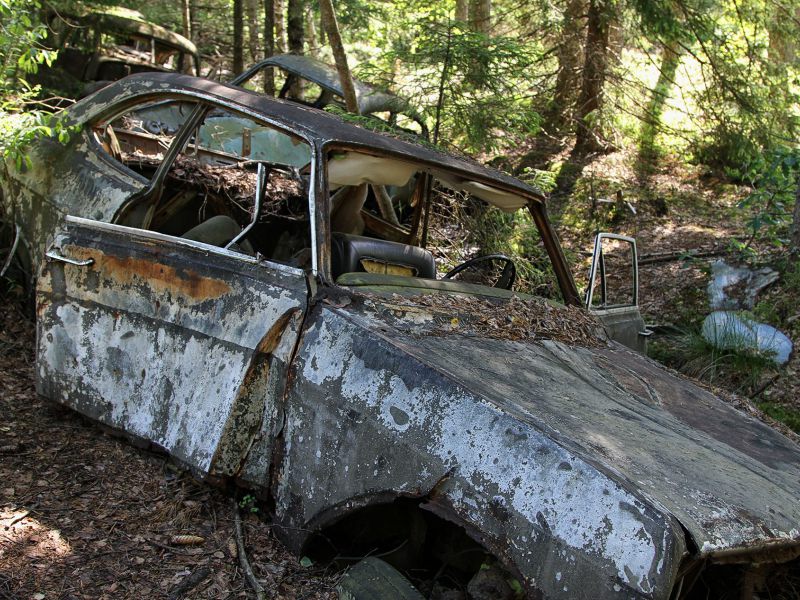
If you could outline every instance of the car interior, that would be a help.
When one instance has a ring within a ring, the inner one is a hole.
[[[271,126],[220,108],[208,108],[190,139],[171,164],[161,185],[152,193],[136,197],[124,211],[118,223],[200,242],[300,268],[310,267],[311,238],[308,203],[311,151],[307,143]],[[470,196],[513,206],[520,198],[480,183],[461,180],[444,172],[434,172],[411,162],[352,151],[331,151],[328,156],[328,178],[331,202],[331,264],[334,281],[347,274],[360,273],[428,279],[437,279],[437,257],[424,246],[425,211],[458,195],[463,199]],[[147,181],[153,178],[177,132],[194,111],[197,103],[171,100],[141,105],[109,120],[101,120],[91,128],[96,142],[114,159]],[[513,260],[501,255],[492,255],[474,265],[475,259],[444,275],[444,279],[457,275],[464,281],[512,289],[515,273]],[[464,277],[459,273],[469,266]]]

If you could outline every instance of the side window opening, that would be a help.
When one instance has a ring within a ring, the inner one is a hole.
[[[94,138],[111,157],[122,165],[149,180],[163,160],[166,151],[174,140],[177,133],[194,109],[197,103],[175,100],[167,100],[139,105],[111,119],[105,119],[95,123],[92,127]]]
[[[311,160],[311,149],[307,143],[276,128],[226,109],[210,107],[182,150],[171,164],[157,193],[125,211],[122,224],[221,247],[238,252],[304,268],[310,265],[309,175],[300,172]],[[192,103],[170,101],[139,108],[93,128],[97,140],[110,155],[148,180],[152,178],[179,130],[194,108]]]

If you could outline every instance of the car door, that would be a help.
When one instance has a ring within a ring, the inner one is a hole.
[[[148,231],[68,216],[49,251],[39,279],[37,294],[37,392],[63,403],[93,419],[160,446],[201,475],[236,475],[257,480],[265,478],[270,459],[271,436],[279,419],[285,369],[297,338],[307,300],[306,274],[302,270],[216,247]],[[252,448],[261,455],[247,457]]]
[[[641,353],[647,353],[647,339],[650,334],[645,325],[639,309],[638,300],[638,257],[635,238],[603,232],[596,236],[586,300],[586,308],[601,320],[610,338]]]

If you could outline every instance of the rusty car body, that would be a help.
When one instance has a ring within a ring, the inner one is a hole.
[[[291,54],[279,54],[267,58],[253,65],[231,80],[232,85],[244,86],[260,73],[268,69],[276,70],[285,76],[276,97],[295,100],[317,108],[324,108],[332,103],[344,109],[344,93],[339,74],[336,68],[310,56]],[[356,79],[354,84],[360,115],[385,115],[385,121],[394,126],[401,126],[426,139],[429,133],[424,117],[407,100]],[[292,92],[299,82],[301,92],[296,98]]]
[[[193,73],[199,73],[200,64],[198,51],[194,43],[183,36],[145,19],[140,12],[122,7],[96,7],[89,9],[75,8],[70,14],[51,12],[47,17],[50,34],[48,44],[60,51],[52,69],[64,71],[77,80],[82,82],[113,81],[130,74],[153,71],[168,72],[181,71],[185,60]]]
[[[792,440],[586,324],[584,338],[572,340],[519,326],[522,312],[532,318],[558,310],[576,323],[587,317],[538,190],[470,160],[360,129],[321,111],[190,76],[146,73],[118,81],[68,109],[80,131],[66,147],[45,139],[30,148],[30,167],[5,164],[2,180],[6,218],[16,223],[31,269],[39,269],[37,298],[37,384],[39,393],[114,428],[161,447],[200,477],[249,486],[272,506],[275,531],[296,551],[336,539],[361,537],[365,554],[381,549],[403,569],[433,547],[437,556],[471,543],[482,552],[469,568],[479,569],[489,554],[518,579],[531,598],[707,598],[735,589],[745,598],[784,566],[796,569],[800,543],[800,449]],[[557,279],[563,306],[526,297],[510,290],[438,278],[432,254],[419,246],[418,227],[394,227],[369,211],[369,183],[399,190],[415,181],[407,209],[416,225],[424,221],[424,189],[481,199],[505,211],[529,209]],[[250,157],[257,133],[274,142],[275,156]],[[159,125],[162,115],[181,116],[179,130]],[[606,308],[613,321],[632,313]],[[224,191],[233,174],[242,189]],[[510,334],[477,328],[479,320]]]

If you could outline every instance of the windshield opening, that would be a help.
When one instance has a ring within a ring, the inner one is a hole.
[[[403,277],[465,283],[471,292],[475,285],[516,291],[560,300],[559,288],[537,226],[527,209],[527,199],[482,181],[476,181],[452,172],[406,161],[349,151],[333,151],[327,158],[330,211],[332,277],[342,285],[375,285],[377,276],[386,276],[385,285],[403,285]],[[419,287],[419,282],[406,279],[410,287]]]

